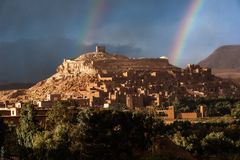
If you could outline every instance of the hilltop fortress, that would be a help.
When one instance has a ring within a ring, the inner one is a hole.
[[[234,96],[235,97],[239,97],[240,89],[237,85],[230,81],[213,76],[210,68],[203,68],[198,65],[194,65],[190,64],[184,69],[171,65],[166,57],[154,58],[142,58],[136,59],[116,54],[107,53],[104,46],[97,46],[95,52],[91,52],[80,55],[78,58],[70,60],[64,60],[62,64],[57,68],[57,72],[49,78],[38,83],[29,89],[2,93],[0,101],[4,101],[8,100],[12,102],[38,101],[39,106],[45,106],[49,105],[51,100],[47,99],[48,95],[58,95],[58,99],[65,100],[72,99],[78,101],[80,106],[85,107],[102,107],[119,105],[134,109],[135,108],[141,108],[149,106],[159,106],[163,102],[168,101],[172,101],[177,98],[197,98],[204,97],[213,98]]]
[[[129,58],[124,56],[118,55],[114,55],[107,53],[104,46],[96,46],[96,52],[93,52],[87,53],[73,60],[64,60],[63,64],[58,67],[57,72],[59,72],[65,74],[71,74],[84,73],[88,74],[107,73],[115,73],[128,71],[132,70],[137,71],[145,70],[154,71],[159,71],[164,69],[171,70],[176,70],[177,68],[170,65],[167,58],[166,57],[154,58],[143,58],[139,59]]]
[[[39,112],[46,111],[51,107],[55,101],[72,102],[80,108],[84,107],[105,108],[123,108],[132,110],[137,109],[153,109],[166,119],[185,118],[194,118],[206,116],[206,106],[200,106],[199,112],[179,113],[175,112],[174,106],[169,106],[164,109],[160,109],[165,102],[172,102],[177,99],[195,98],[193,99],[204,98],[235,97],[240,98],[240,87],[231,81],[222,79],[212,75],[210,68],[203,68],[198,65],[189,64],[186,68],[182,69],[170,64],[166,57],[154,58],[142,58],[136,59],[116,54],[111,54],[106,52],[105,47],[101,46],[97,46],[95,52],[91,52],[80,55],[78,58],[70,60],[64,60],[62,64],[57,68],[57,72],[49,78],[38,83],[32,87],[26,90],[20,90],[4,91],[0,92],[0,112],[6,112],[11,118],[15,116],[19,117],[21,106],[26,102],[30,102],[35,105]]]

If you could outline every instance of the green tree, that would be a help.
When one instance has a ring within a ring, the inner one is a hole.
[[[16,128],[17,127],[13,126],[6,124],[5,131],[4,142],[3,140],[4,144],[3,143],[4,147],[4,153],[5,157],[7,157],[11,155],[13,156],[14,155],[18,156],[19,154],[19,148],[18,141],[16,133]]]
[[[154,137],[157,135],[158,131],[157,127],[159,127],[163,125],[162,121],[157,122],[152,116],[142,112],[135,112],[137,113],[108,110],[84,110],[79,113],[78,119],[79,123],[79,129],[80,145],[82,149],[81,152],[83,159],[94,159],[94,157],[98,157],[100,159],[132,159],[136,153],[141,153],[149,148],[153,143]]]
[[[79,125],[80,132],[79,133],[82,148],[81,151],[81,155],[83,159],[93,159],[97,157],[100,159],[128,159],[132,156],[131,149],[131,143],[127,143],[129,138],[132,124],[130,116],[126,116],[131,113],[126,112],[122,112],[107,110],[97,111],[83,110],[83,112],[80,112],[78,117]],[[121,142],[121,145],[118,143]]]
[[[231,115],[237,118],[240,118],[240,102],[236,102],[234,105],[234,106],[231,110]]]
[[[231,103],[227,101],[222,101],[215,103],[213,106],[209,107],[210,116],[223,116],[229,114],[231,114]]]
[[[47,114],[46,123],[50,123],[41,130],[34,126],[33,119],[29,118],[30,117],[21,118],[21,124],[18,130],[18,136],[22,146],[30,150],[26,152],[33,151],[31,158],[40,160],[47,159],[97,159],[120,159],[118,160],[132,159],[137,153],[141,154],[149,149],[154,143],[155,137],[160,133],[164,125],[163,122],[153,115],[143,112],[135,112],[135,113],[127,111],[112,110],[80,109],[69,109],[60,103],[56,103],[53,107]],[[27,130],[32,134],[27,134]],[[23,125],[27,123],[27,127]],[[25,139],[26,136],[29,139]]]
[[[76,123],[76,120],[77,112],[74,108],[68,109],[68,107],[64,105],[60,102],[56,102],[52,107],[47,113],[46,124],[46,129],[50,130],[55,128],[57,126],[55,125],[61,124],[72,123]]]
[[[31,160],[32,153],[33,141],[33,137],[35,133],[36,133],[38,128],[36,122],[35,118],[35,114],[34,107],[30,104],[28,104],[22,107],[20,116],[19,125],[16,130],[18,141],[19,146],[20,144],[22,157],[27,159],[30,158]]]
[[[201,139],[194,134],[188,135],[190,136],[185,136],[185,137],[179,132],[178,132],[174,134],[172,138],[171,138],[173,142],[177,145],[181,146],[182,147],[186,150],[192,153],[195,153],[196,154],[200,152],[201,151],[201,147],[200,142]]]
[[[33,148],[35,152],[35,159],[69,159],[71,156],[70,149],[71,151],[71,144],[78,144],[79,140],[77,139],[77,135],[73,132],[75,132],[77,128],[76,123],[77,122],[76,117],[77,111],[73,108],[69,109],[68,106],[70,104],[64,104],[60,102],[56,102],[52,107],[47,113],[46,123],[45,128],[45,130],[37,132],[33,138]]]
[[[226,137],[225,138],[224,132],[211,132],[210,134],[206,135],[206,137],[202,139],[201,144],[204,152],[211,155],[212,154],[218,155],[220,154],[227,153],[231,152],[234,147],[234,144],[232,140]]]
[[[63,124],[59,124],[51,131],[46,131],[38,132],[34,135],[33,142],[34,155],[34,159],[44,160],[45,159],[50,159],[54,160],[63,159],[70,159],[71,157],[71,155],[69,151],[69,144],[68,146],[69,140],[68,135],[69,129],[67,125]]]

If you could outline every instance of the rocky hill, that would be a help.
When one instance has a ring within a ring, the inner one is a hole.
[[[29,89],[23,90],[16,90],[0,92],[0,101],[7,101],[5,100],[16,101],[44,100],[48,94],[61,94],[62,99],[77,98],[86,98],[97,104],[104,104],[103,100],[110,103],[126,103],[126,99],[128,99],[129,95],[134,96],[136,102],[142,97],[144,103],[157,96],[157,95],[163,98],[186,97],[206,97],[231,96],[233,95],[238,96],[240,89],[238,86],[229,81],[225,81],[212,75],[210,68],[203,68],[197,65],[190,65],[183,69],[171,65],[166,57],[154,58],[144,58],[136,59],[130,58],[116,54],[111,54],[106,52],[104,47],[97,47],[96,51],[83,54],[75,59],[65,59],[61,65],[57,68],[57,72],[49,78],[38,83]],[[139,103],[138,105],[144,105]]]
[[[240,79],[240,45],[226,45],[216,49],[212,54],[205,59],[200,62],[199,65],[204,67],[208,67],[212,68],[213,72],[215,75],[223,78],[232,79]]]
[[[64,99],[71,96],[78,95],[81,93],[85,93],[89,84],[98,82],[98,75],[100,74],[105,75],[112,74],[112,77],[120,72],[125,72],[131,70],[137,71],[148,70],[176,70],[180,69],[169,64],[167,59],[163,58],[139,59],[133,59],[117,54],[112,54],[106,53],[105,49],[99,51],[86,53],[73,60],[64,60],[63,64],[57,68],[57,73],[52,76],[46,80],[42,81],[38,83],[34,86],[27,90],[28,98],[35,99],[43,99],[47,94],[52,93],[65,93]]]

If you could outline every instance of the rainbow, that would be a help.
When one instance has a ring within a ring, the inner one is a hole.
[[[191,0],[191,2],[180,25],[179,30],[178,30],[172,46],[170,50],[170,54],[169,58],[172,64],[179,65],[179,61],[180,57],[184,50],[187,44],[187,40],[190,33],[194,25],[194,22],[197,17],[198,13],[199,12],[204,0]]]
[[[106,0],[95,0],[93,1],[88,1],[88,12],[87,12],[82,24],[83,25],[82,27],[80,39],[81,43],[88,44],[92,43],[91,41],[94,37],[95,32],[98,26],[100,20],[102,20],[102,18],[103,14],[106,9]]]

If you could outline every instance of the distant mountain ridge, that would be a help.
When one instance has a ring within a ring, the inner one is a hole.
[[[205,59],[199,62],[199,65],[203,67],[207,67],[212,68],[213,74],[214,74],[219,77],[224,78],[236,80],[239,82],[240,78],[240,45],[225,45],[218,48],[210,55]]]
[[[240,69],[240,45],[225,45],[218,48],[209,56],[205,59],[199,62],[199,65],[205,67],[209,67],[215,69]]]

